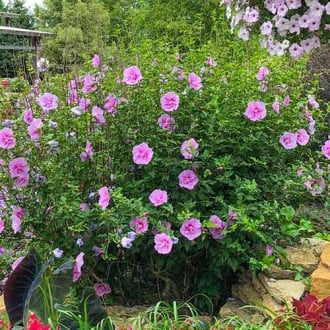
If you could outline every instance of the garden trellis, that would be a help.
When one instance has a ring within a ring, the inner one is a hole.
[[[33,66],[35,70],[36,76],[38,75],[37,70],[37,63],[39,55],[40,45],[42,37],[48,37],[52,36],[52,33],[43,31],[25,29],[9,26],[8,25],[10,19],[19,17],[19,14],[8,13],[0,12],[0,17],[5,21],[5,25],[0,25],[0,34],[13,35],[15,36],[29,38],[30,40],[30,45],[0,45],[0,50],[8,50],[29,52],[33,51]]]

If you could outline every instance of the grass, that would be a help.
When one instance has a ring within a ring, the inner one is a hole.
[[[262,315],[269,315],[261,317],[254,323],[249,322],[241,319],[236,316],[229,317],[225,319],[221,319],[201,316],[197,309],[189,302],[185,302],[179,303],[175,301],[171,303],[161,301],[153,306],[148,308],[137,315],[129,319],[124,327],[114,327],[110,316],[99,323],[96,327],[90,328],[86,327],[87,320],[80,329],[89,330],[104,330],[102,329],[117,330],[192,330],[190,329],[199,330],[313,330],[312,326],[299,318],[296,314],[290,311],[285,311],[276,313],[263,306],[256,307],[254,306],[246,306],[246,308],[253,308]],[[4,330],[9,321],[6,312],[0,315],[0,330]],[[80,316],[74,315],[70,315],[74,318]],[[55,329],[55,326],[51,326],[51,329]]]

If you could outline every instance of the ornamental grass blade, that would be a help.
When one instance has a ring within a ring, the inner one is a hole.
[[[23,324],[25,304],[27,298],[32,285],[39,270],[41,266],[41,262],[38,256],[32,249],[23,259],[20,263],[10,275],[5,285],[4,290],[4,300],[9,319],[12,325],[19,324]]]

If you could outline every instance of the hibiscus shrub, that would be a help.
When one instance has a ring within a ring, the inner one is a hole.
[[[0,129],[2,218],[0,223],[1,243],[25,242],[45,255],[51,253],[57,258],[79,257],[79,263],[86,280],[108,282],[114,295],[130,303],[145,301],[144,294],[152,288],[158,297],[184,298],[197,293],[209,295],[217,303],[227,296],[226,288],[238,268],[251,264],[254,269],[264,267],[275,259],[269,252],[276,242],[288,242],[310,227],[307,220],[295,217],[295,208],[310,199],[323,201],[327,198],[329,142],[320,139],[326,128],[321,119],[324,113],[311,92],[306,92],[302,84],[304,62],[293,62],[277,58],[267,58],[255,47],[248,49],[249,59],[238,41],[227,40],[221,52],[211,44],[180,56],[160,45],[156,50],[146,43],[139,52],[107,60],[97,57],[76,75],[48,77],[19,99]],[[11,253],[6,245],[2,250],[3,259]]]

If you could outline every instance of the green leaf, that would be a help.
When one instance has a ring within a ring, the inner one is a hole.
[[[295,212],[294,208],[290,206],[285,206],[287,207],[283,207],[280,212],[282,216],[283,215],[286,219],[286,220],[291,221],[293,218],[295,214]]]
[[[43,323],[47,323],[48,317],[48,307],[49,309],[47,298],[47,293],[44,288],[45,286],[42,289],[40,286],[43,281],[43,276],[46,271],[50,265],[51,261],[44,263],[41,268],[35,277],[30,287],[27,295],[25,301],[24,305],[23,322],[26,327],[28,312],[32,311],[40,318]]]
[[[71,270],[73,269],[75,262],[71,260],[65,263],[58,268],[51,274],[50,278],[46,277],[45,270],[50,264],[46,262],[44,271],[39,273],[41,277],[41,281],[36,281],[37,288],[32,292],[31,298],[27,306],[28,310],[33,311],[41,320],[45,324],[47,323],[48,319],[52,317],[54,313],[54,304],[63,304],[64,300],[68,293],[72,282],[72,277]]]
[[[216,224],[213,222],[209,220],[207,221],[205,221],[204,224],[206,228],[218,228]]]
[[[53,299],[53,304],[57,303],[58,304],[63,304],[64,300],[68,293],[71,285],[72,283],[72,272],[71,272],[75,264],[75,261],[71,260],[69,260],[63,264],[53,272],[53,275],[50,280],[51,287]]]

